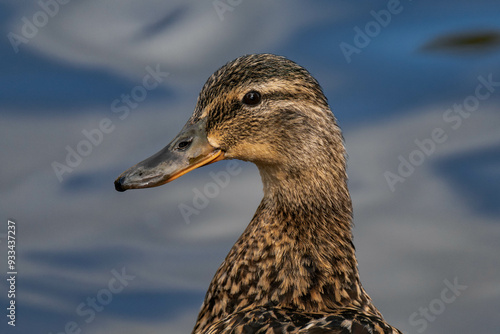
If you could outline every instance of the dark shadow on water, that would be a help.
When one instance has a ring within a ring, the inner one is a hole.
[[[439,36],[422,46],[421,50],[427,52],[451,52],[459,54],[482,53],[498,49],[500,46],[500,32],[495,30],[479,30],[475,31],[455,32],[440,36]]]

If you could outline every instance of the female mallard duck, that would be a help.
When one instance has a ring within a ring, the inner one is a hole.
[[[257,164],[264,186],[264,197],[247,228],[232,248],[212,280],[192,333],[402,333],[386,323],[360,283],[351,231],[352,209],[350,196],[347,188],[346,157],[342,135],[320,86],[308,71],[286,58],[268,54],[243,56],[223,66],[208,79],[199,96],[194,113],[176,138],[161,151],[125,171],[115,182],[117,191],[158,186],[167,183],[196,168],[224,159],[240,159]]]

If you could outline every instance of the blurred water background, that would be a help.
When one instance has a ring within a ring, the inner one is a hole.
[[[263,194],[257,169],[252,164],[221,162],[195,171],[164,187],[118,194],[112,183],[119,173],[165,146],[182,127],[194,108],[198,92],[210,74],[226,62],[243,54],[268,52],[287,56],[309,70],[319,80],[344,132],[349,159],[349,181],[354,207],[354,237],[363,285],[388,321],[407,333],[497,333],[500,308],[500,5],[497,1],[308,1],[135,1],[3,0],[0,4],[0,156],[0,266],[3,278],[7,276],[7,221],[12,218],[17,224],[16,327],[7,324],[9,284],[5,278],[0,281],[1,333],[190,333],[212,275],[252,216]],[[213,180],[211,173],[233,170],[229,184],[219,188],[195,213],[182,213]]]

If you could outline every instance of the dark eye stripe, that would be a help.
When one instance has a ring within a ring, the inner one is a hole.
[[[295,94],[287,92],[279,91],[273,91],[275,92],[266,93],[264,96],[269,99],[278,100],[292,100],[297,99],[310,100],[311,98],[309,94],[301,93],[295,93]]]

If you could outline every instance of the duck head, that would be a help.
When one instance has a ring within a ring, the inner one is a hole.
[[[264,181],[278,178],[282,181],[301,175],[312,173],[318,176],[318,165],[337,165],[340,173],[345,173],[344,147],[341,133],[330,110],[326,99],[317,81],[302,67],[283,57],[269,54],[246,55],[226,64],[214,73],[207,81],[201,91],[193,114],[179,134],[163,149],[149,158],[128,169],[115,180],[115,188],[119,191],[130,189],[154,187],[167,183],[196,168],[224,159],[238,159],[253,162],[258,166]]]

